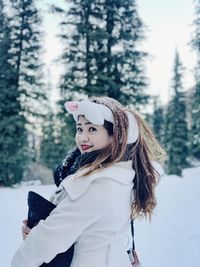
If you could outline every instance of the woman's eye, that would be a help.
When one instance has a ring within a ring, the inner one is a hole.
[[[89,132],[93,132],[98,130],[97,129],[93,127],[90,127],[89,130]]]
[[[82,130],[79,126],[78,128],[76,128],[77,133],[78,132],[82,132]]]

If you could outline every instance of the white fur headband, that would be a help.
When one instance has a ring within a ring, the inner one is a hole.
[[[70,101],[65,103],[65,107],[68,112],[73,115],[73,116],[76,122],[77,121],[79,115],[84,115],[87,119],[87,120],[96,125],[103,125],[105,120],[114,124],[114,120],[112,112],[109,108],[102,104],[95,103],[88,100],[84,100],[80,102],[74,102]],[[127,144],[129,144],[134,143],[137,139],[139,135],[139,129],[138,124],[134,116],[131,112],[127,111],[126,112],[126,113],[128,117],[129,127],[128,131]]]

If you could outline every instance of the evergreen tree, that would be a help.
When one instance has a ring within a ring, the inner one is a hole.
[[[18,182],[22,179],[23,171],[26,165],[27,159],[27,134],[25,128],[25,119],[22,113],[22,109],[20,101],[20,93],[19,89],[16,85],[15,80],[17,70],[16,66],[13,61],[11,33],[10,22],[6,15],[4,11],[4,1],[0,0],[0,72],[0,159],[0,185],[11,185]]]
[[[134,0],[120,0],[114,1],[110,0],[96,1],[98,0],[90,1],[69,0],[65,2],[71,7],[66,11],[58,7],[53,6],[53,11],[62,16],[60,38],[63,44],[64,49],[61,57],[64,68],[64,73],[61,79],[61,84],[60,88],[61,92],[60,111],[61,118],[63,118],[64,108],[64,101],[76,98],[84,98],[86,95],[91,96],[106,95],[114,98],[125,104],[133,104],[138,108],[147,103],[148,99],[145,89],[147,82],[144,71],[144,61],[147,54],[139,50],[139,44],[144,38],[144,26],[138,14],[136,4]],[[66,115],[63,124],[65,130],[71,128],[71,123],[68,121],[70,117]]]
[[[193,156],[200,160],[200,1],[198,0],[194,2],[196,2],[195,10],[196,16],[196,17],[194,21],[195,30],[191,41],[191,45],[195,52],[196,52],[197,58],[197,62],[196,67],[194,71],[195,75],[195,83],[193,96],[192,101],[192,123],[190,139],[191,141],[191,151]]]
[[[24,113],[28,122],[29,122],[29,127],[33,128],[38,128],[39,124],[41,124],[41,118],[44,112],[45,93],[43,89],[42,76],[41,51],[41,42],[42,38],[41,25],[41,19],[38,11],[36,7],[35,1],[31,0],[10,0],[12,5],[11,14],[12,12],[11,23],[11,27],[12,33],[11,37],[12,43],[13,58],[12,59],[16,66],[16,72],[15,85],[20,91],[20,99],[24,109]]]
[[[154,108],[152,120],[152,124],[155,136],[160,143],[163,144],[164,140],[164,125],[165,123],[164,110],[163,106],[159,103],[158,97],[155,97],[154,100]]]
[[[187,159],[189,154],[188,145],[188,133],[186,115],[186,98],[185,93],[183,89],[183,67],[181,62],[179,56],[178,52],[176,52],[174,66],[174,74],[172,82],[173,82],[172,86],[173,92],[171,99],[168,104],[166,115],[165,130],[165,146],[168,156],[167,169],[170,174],[174,174],[181,175],[183,168],[188,166],[188,162]]]
[[[43,124],[42,130],[43,134],[42,140],[40,148],[40,159],[44,165],[45,165],[53,171],[54,171],[57,164],[61,162],[61,161],[66,155],[74,142],[73,134],[69,139],[67,132],[67,128],[62,125],[62,119],[61,121],[59,120],[56,112],[57,106],[54,106],[51,102],[51,95],[52,91],[51,76],[50,71],[48,71],[47,76],[48,77],[47,90],[49,92],[48,97],[48,103],[49,103],[47,115],[45,116],[45,120]]]
[[[192,104],[192,124],[190,140],[191,140],[191,151],[193,156],[200,160],[200,82],[197,82],[195,86],[195,90],[193,95]]]
[[[51,114],[48,114],[47,119],[45,122],[43,126],[43,139],[41,143],[41,159],[42,161],[48,168],[53,169],[55,168],[56,163],[58,163],[59,158],[57,152],[57,150],[55,146],[55,129],[54,131],[55,123],[54,125],[55,121],[53,115],[53,113],[49,113]]]
[[[67,154],[74,144],[74,140],[73,135],[69,135],[67,128],[60,124],[61,123],[57,120],[57,116],[51,111],[49,111],[48,116],[47,116],[43,126],[43,138],[41,144],[41,161],[49,168],[53,170],[55,170],[55,168]]]
[[[55,11],[64,16],[61,22],[62,28],[62,34],[59,36],[64,44],[64,51],[62,57],[63,62],[65,66],[65,72],[62,78],[61,87],[61,94],[64,99],[74,98],[76,92],[83,95],[107,95],[116,99],[125,104],[134,104],[138,107],[147,102],[147,96],[144,90],[147,83],[144,72],[144,60],[147,54],[139,50],[138,46],[144,38],[144,26],[138,14],[135,1],[131,0],[122,0],[114,1],[110,0],[98,1],[82,1],[72,0],[67,2],[71,4],[69,10],[65,11],[59,8],[53,7]]]

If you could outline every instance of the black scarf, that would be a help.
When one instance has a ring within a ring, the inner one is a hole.
[[[99,151],[95,151],[83,154],[81,154],[79,149],[77,148],[66,156],[66,157],[62,162],[62,163],[58,165],[54,173],[54,180],[57,187],[59,186],[63,179],[64,179],[69,175],[73,174],[80,168],[95,161],[100,152]]]

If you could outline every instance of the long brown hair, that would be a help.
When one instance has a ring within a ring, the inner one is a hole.
[[[110,125],[106,122],[104,125],[108,132],[113,134],[113,140],[112,144],[102,150],[101,152],[93,163],[84,167],[87,171],[81,176],[84,176],[100,168],[108,167],[114,163],[125,160],[132,160],[132,166],[135,171],[135,177],[133,177],[134,184],[133,189],[132,217],[136,217],[144,215],[146,217],[150,217],[156,205],[155,188],[159,180],[159,176],[152,164],[152,160],[160,161],[165,157],[165,153],[155,138],[149,126],[142,118],[139,113],[131,109],[127,109],[114,99],[107,97],[94,97],[89,100],[96,103],[105,105],[112,111],[114,119],[114,124],[112,124],[113,130],[110,130]],[[137,140],[134,144],[127,145],[128,119],[126,111],[132,112],[136,119],[139,127],[139,136]]]

